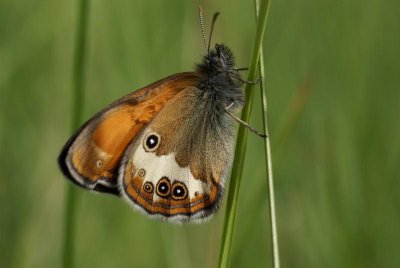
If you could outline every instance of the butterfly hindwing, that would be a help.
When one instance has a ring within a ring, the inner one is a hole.
[[[127,147],[139,136],[142,131],[174,96],[187,87],[196,84],[198,79],[195,73],[181,73],[166,78],[134,92],[116,101],[95,115],[80,128],[70,139],[65,145],[59,157],[59,164],[65,175],[71,180],[78,185],[91,190],[119,194],[117,183],[117,174],[119,165]]]
[[[202,100],[201,96],[202,92],[195,87],[189,87],[180,92],[166,104],[160,112],[144,130],[136,141],[130,145],[122,162],[119,174],[119,181],[122,194],[129,203],[152,216],[171,221],[198,221],[209,216],[219,207],[224,187],[224,181],[231,164],[232,146],[232,132],[230,118],[221,112],[218,116],[214,117],[215,110]],[[212,120],[222,120],[224,124],[217,124]]]

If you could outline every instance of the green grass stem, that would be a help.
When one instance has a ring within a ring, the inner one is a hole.
[[[84,91],[85,51],[89,10],[89,0],[79,0],[78,9],[79,7],[76,29],[76,36],[74,52],[73,73],[72,105],[71,112],[72,110],[72,121],[71,130],[74,131],[78,128],[81,123],[82,117],[84,98]],[[67,186],[66,193],[64,223],[63,255],[62,263],[64,268],[69,268],[74,266],[74,243],[76,208],[77,196],[75,187],[70,184]]]
[[[265,151],[266,166],[267,170],[268,186],[269,206],[269,210],[271,231],[271,235],[273,263],[273,268],[279,268],[280,266],[279,255],[278,236],[276,219],[275,198],[274,187],[273,172],[272,159],[270,138],[267,118],[267,98],[265,85],[264,79],[260,82],[262,114],[264,132],[267,136],[264,141]],[[263,49],[261,48],[259,56],[259,72],[261,77],[265,77],[265,74]],[[259,6],[259,0],[255,0],[255,10],[257,20],[258,22]]]
[[[246,141],[248,132],[246,128],[240,126],[239,128],[234,160],[230,185],[230,190],[228,194],[227,206],[223,231],[219,263],[219,267],[228,267],[232,245],[233,234],[237,211],[240,185],[242,176],[246,149],[247,145]],[[247,80],[252,81],[256,80],[258,63],[268,15],[270,0],[264,0],[261,3],[255,39],[252,50],[252,55],[249,67],[249,71]],[[252,101],[254,93],[253,85],[247,84],[245,89],[246,95],[246,103],[242,110],[241,119],[246,122],[249,121],[252,105]]]

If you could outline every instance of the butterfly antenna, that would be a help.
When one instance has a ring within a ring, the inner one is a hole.
[[[209,37],[209,41],[207,51],[208,55],[210,55],[210,49],[211,39],[215,23],[220,13],[218,12],[216,12],[213,17],[210,33]]]
[[[205,38],[204,23],[202,11],[202,7],[199,5],[198,7],[199,17],[201,28],[201,29],[203,40],[205,50],[207,53],[206,37]]]

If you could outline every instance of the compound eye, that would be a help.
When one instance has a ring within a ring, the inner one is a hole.
[[[158,182],[156,187],[156,191],[157,195],[161,197],[166,198],[170,195],[171,191],[171,185],[169,179],[166,177],[162,177]]]
[[[152,133],[147,134],[144,140],[144,148],[147,152],[151,152],[155,151],[158,147],[161,141],[161,139],[160,135],[154,132],[150,132]]]
[[[184,183],[176,181],[176,182],[173,183],[172,188],[172,198],[175,200],[182,200],[186,199],[188,195],[188,191],[186,186]]]

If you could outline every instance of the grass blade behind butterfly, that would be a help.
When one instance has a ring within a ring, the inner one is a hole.
[[[71,128],[73,132],[78,128],[81,123],[82,116],[84,95],[83,89],[84,85],[85,57],[86,34],[89,14],[89,0],[80,0],[78,6],[79,10],[76,33],[76,38],[74,52],[73,72],[72,111],[72,123]],[[63,268],[74,267],[74,237],[76,220],[75,219],[76,195],[76,187],[69,184],[67,186],[65,214],[64,223],[63,253]]]
[[[248,131],[241,125],[239,129],[232,172],[230,186],[230,191],[228,192],[227,209],[225,217],[219,263],[219,267],[228,267],[229,263],[231,247],[232,247],[232,239],[237,210],[240,185],[242,174],[247,143],[246,143]],[[248,80],[253,81],[257,79],[257,64],[258,64],[262,41],[264,36],[268,14],[270,0],[263,0],[260,7],[259,18],[257,26],[255,41],[253,45],[251,61],[249,66]],[[247,123],[249,121],[251,110],[254,91],[252,84],[247,84],[245,89],[246,93],[246,103],[242,111],[241,119]]]
[[[272,244],[273,268],[279,268],[280,266],[279,255],[278,236],[276,219],[275,198],[274,188],[273,171],[272,162],[271,145],[270,141],[268,124],[267,115],[267,98],[265,86],[265,81],[261,81],[260,83],[262,112],[264,132],[267,136],[264,141],[265,149],[265,153],[267,173],[268,183],[269,208],[271,231]],[[265,77],[264,60],[263,50],[261,47],[259,58],[259,72],[261,77]],[[258,22],[259,6],[259,0],[255,0],[255,8],[256,18]]]

